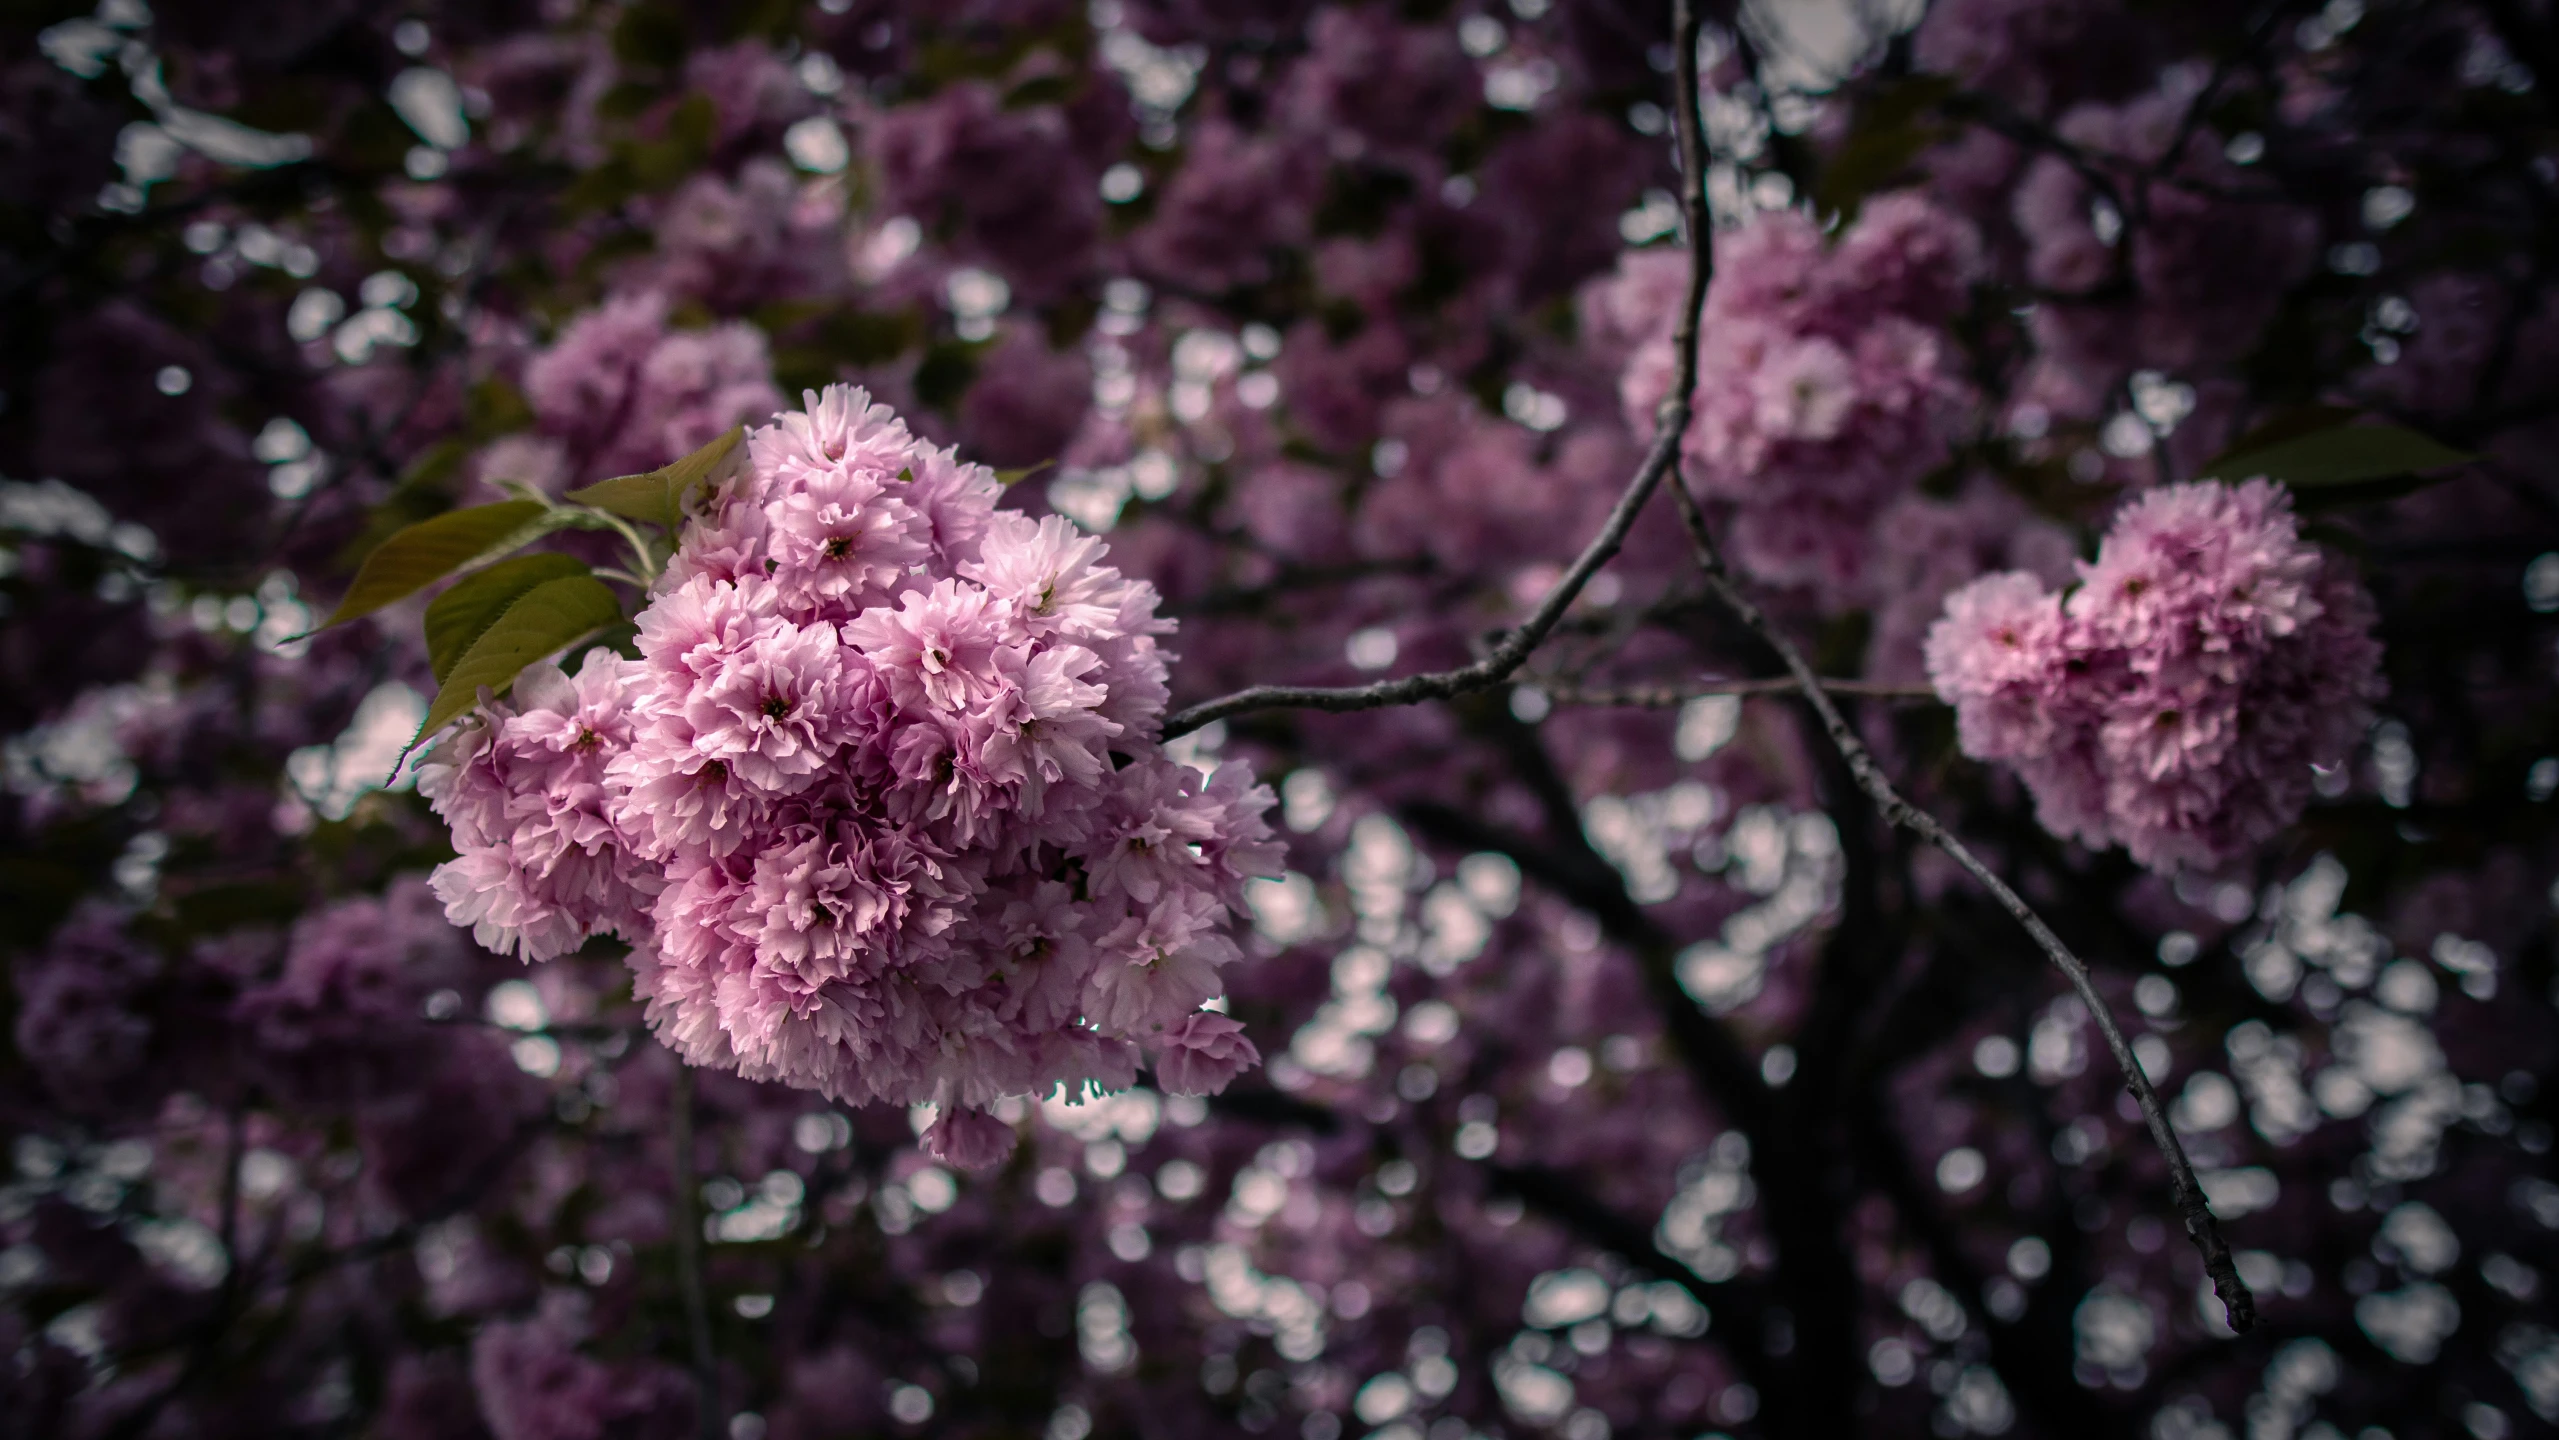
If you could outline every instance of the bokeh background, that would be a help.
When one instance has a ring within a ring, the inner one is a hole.
[[[0,15],[0,1133],[0,1435],[109,1437],[1106,1436],[2011,1436],[2502,1440],[2559,1424],[2559,1186],[2551,1175],[2559,709],[2558,11],[2544,0],[1765,0],[1711,7],[1700,55],[1718,245],[1796,279],[1710,302],[1709,353],[1742,312],[1887,354],[1838,396],[1717,389],[1706,408],[1819,443],[1705,456],[1754,582],[1851,701],[1888,768],[1982,850],[2093,960],[2204,1174],[2264,1323],[2230,1335],[2086,1011],[1982,895],[1879,824],[1799,708],[1773,696],[1598,705],[1615,690],[1772,673],[1772,659],[1702,596],[1666,507],[1649,515],[1521,685],[1451,704],[1355,716],[1256,713],[1187,737],[1185,755],[1247,759],[1280,794],[1289,873],[1262,886],[1231,1002],[1269,1061],[1220,1096],[1016,1105],[1023,1143],[1001,1170],[960,1175],[920,1151],[916,1116],[678,1069],[643,1026],[614,943],[528,971],[448,925],[421,877],[451,850],[393,763],[433,691],[412,605],[306,640],[372,542],[513,479],[555,489],[662,463],[825,382],[857,381],[972,460],[1040,470],[1006,501],[1099,532],[1179,619],[1176,704],[1266,679],[1337,683],[1457,661],[1552,583],[1634,469],[1681,275],[1667,5],[1637,0],[976,0],[12,3]],[[2388,419],[2474,457],[2428,476],[2301,490],[2305,525],[2376,597],[2389,693],[2296,827],[2210,871],[2160,875],[2045,833],[2013,776],[1962,758],[1918,649],[1949,588],[2008,566],[2065,579],[2119,501],[2303,416]]]

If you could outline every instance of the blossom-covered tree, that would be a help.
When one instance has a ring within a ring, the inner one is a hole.
[[[2136,5],[2105,0],[1455,0],[198,5],[59,0],[0,23],[0,937],[8,1042],[0,1069],[0,1435],[1340,1436],[2520,1436],[2559,1427],[2559,1185],[2552,1184],[2559,572],[2551,134],[2559,13],[2528,0]]]

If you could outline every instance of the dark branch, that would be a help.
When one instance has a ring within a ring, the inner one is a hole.
[[[1615,556],[1647,501],[1675,466],[1689,423],[1697,370],[1697,326],[1713,265],[1707,233],[1692,223],[1690,280],[1672,346],[1678,373],[1656,416],[1656,437],[1600,531],[1522,625],[1508,632],[1488,654],[1467,666],[1350,687],[1255,686],[1181,710],[1166,719],[1160,737],[1168,740],[1231,715],[1276,707],[1351,712],[1453,698],[1501,685],[1518,671],[1553,632],[1590,579]],[[1684,187],[1697,197],[1695,211],[1703,214],[1704,152],[1698,117],[1698,86],[1694,56],[1694,26],[1691,20],[1678,80],[1680,159]]]
[[[1550,817],[1560,833],[1553,844],[1541,844],[1452,808],[1426,801],[1402,807],[1400,816],[1429,838],[1460,848],[1496,851],[1513,860],[1528,878],[1555,892],[1599,923],[1602,933],[1631,953],[1672,1046],[1700,1095],[1757,1143],[1764,1142],[1769,1132],[1769,1094],[1754,1064],[1722,1024],[1699,1007],[1676,980],[1677,942],[1627,894],[1622,875],[1588,845],[1568,804],[1562,817]],[[1524,773],[1545,762],[1542,752],[1519,760]]]
[[[1798,683],[1790,676],[1732,680],[1703,680],[1684,686],[1586,687],[1532,677],[1526,683],[1534,685],[1555,704],[1605,708],[1677,708],[1692,699],[1715,696],[1795,695]],[[1935,700],[1933,687],[1860,680],[1826,679],[1823,683],[1832,693],[1898,700]]]
[[[2235,1332],[2245,1333],[2255,1322],[2255,1301],[2239,1273],[2166,1112],[2087,968],[2022,898],[1941,824],[1901,796],[1845,719],[1824,682],[1797,648],[1738,585],[1728,569],[1703,511],[1682,478],[1670,487],[1707,587],[1777,655],[1814,711],[1857,784],[1887,820],[1936,846],[1984,886],[2039,945],[2090,1009],[2171,1170],[2175,1201]],[[1683,174],[1682,209],[1692,248],[1691,282],[1675,343],[1678,369],[1673,398],[1683,402],[1694,390],[1697,372],[1697,325],[1712,268],[1710,219],[1704,185],[1692,0],[1677,0],[1679,113],[1678,128]]]
[[[1684,399],[1665,402],[1659,435],[1600,532],[1522,626],[1512,630],[1486,656],[1464,667],[1350,687],[1258,685],[1178,711],[1165,721],[1160,738],[1169,740],[1231,715],[1264,709],[1287,708],[1350,712],[1448,699],[1497,686],[1519,670],[1550,634],[1589,580],[1616,554],[1639,513],[1671,466],[1688,421],[1689,408]]]
[[[705,1440],[717,1440],[722,1433],[717,1363],[712,1344],[700,1259],[701,1231],[693,1169],[693,1068],[688,1064],[678,1064],[670,1104],[670,1138],[677,1278],[688,1331],[691,1362],[696,1387],[697,1433]]]
[[[1711,1321],[1722,1319],[1726,1353],[1765,1391],[1777,1390],[1783,1381],[1756,1339],[1766,1325],[1769,1298],[1760,1286],[1738,1279],[1713,1282],[1659,1246],[1651,1232],[1640,1222],[1614,1210],[1569,1175],[1545,1166],[1495,1164],[1485,1166],[1492,1190],[1517,1198],[1529,1209],[1554,1222],[1587,1243],[1614,1254],[1651,1276],[1677,1284],[1707,1309]]]
[[[1728,569],[1701,507],[1683,482],[1670,487],[1696,552],[1696,561],[1710,588],[1785,664],[1856,780],[1887,820],[1937,847],[1983,886],[2039,946],[2089,1008],[2171,1172],[2174,1200],[2234,1331],[2244,1333],[2255,1323],[2255,1303],[2221,1234],[2189,1160],[2154,1089],[2085,965],[2019,894],[1938,821],[1899,794],[1802,654],[1740,587]]]

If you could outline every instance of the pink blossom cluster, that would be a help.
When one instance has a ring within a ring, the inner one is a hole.
[[[609,1364],[580,1353],[577,1345],[591,1327],[583,1296],[556,1289],[544,1295],[535,1314],[521,1319],[496,1321],[480,1327],[471,1342],[471,1376],[481,1418],[497,1440],[595,1440],[607,1434],[627,1433],[633,1422],[662,1413],[678,1413],[684,1402],[685,1378],[671,1367],[643,1360]]]
[[[862,390],[837,385],[749,436],[749,461],[692,522],[639,623],[637,661],[592,651],[576,675],[529,670],[514,697],[458,731],[422,767],[421,788],[451,823],[459,856],[434,877],[449,914],[494,949],[547,959],[606,931],[626,938],[651,1025],[686,1060],[857,1101],[939,1105],[927,1145],[960,1164],[992,1164],[1013,1138],[984,1108],[1001,1097],[1131,1085],[1144,1047],[1167,1088],[1212,1092],[1259,1058],[1238,1022],[1203,1006],[1222,993],[1218,970],[1240,953],[1226,930],[1249,878],[1276,873],[1278,849],[1261,817],[1272,797],[1231,762],[1206,776],[1155,743],[1167,694],[1155,589],[1102,564],[1104,545],[1063,522],[998,509],[994,475],[920,441]]]
[[[653,264],[641,268],[654,290],[698,299],[723,312],[748,308],[759,298],[779,293],[822,293],[839,281],[843,263],[841,197],[832,186],[802,184],[784,164],[769,157],[759,157],[741,166],[734,178],[708,173],[696,175],[664,200],[654,219],[658,252]],[[760,355],[763,333],[746,324],[730,324],[706,335],[751,337]],[[778,395],[767,409],[781,408]]]
[[[1764,212],[1717,242],[1716,270],[1703,317],[1695,407],[1685,452],[1704,492],[1732,504],[1731,544],[1735,561],[1766,581],[1843,589],[1863,570],[1876,515],[1948,456],[1948,433],[1969,392],[1943,330],[1982,264],[1978,239],[1969,224],[1914,193],[1875,197],[1833,244],[1810,217],[1797,211]],[[1649,433],[1673,378],[1672,344],[1684,255],[1663,249],[1631,255],[1588,309],[1606,346],[1641,332],[1621,381],[1621,401],[1638,432]]]
[[[2066,528],[2032,511],[2023,500],[1987,476],[1974,476],[1956,495],[1940,501],[1915,491],[1893,503],[1876,523],[1868,567],[1861,579],[1870,619],[1866,675],[1875,681],[1910,682],[1925,680],[1925,637],[1942,613],[1947,595],[1989,570],[2025,570],[2056,584],[2066,584],[2075,569],[2076,541]]]
[[[565,448],[568,473],[586,478],[643,472],[698,448],[739,422],[780,409],[783,400],[771,383],[771,364],[762,331],[741,321],[701,330],[671,329],[667,297],[655,290],[613,299],[571,321],[525,368],[522,386],[545,435]]]
[[[2009,762],[2027,782],[2046,828],[2099,847],[2120,842],[2138,862],[2157,870],[2211,869],[2243,854],[2295,821],[2309,799],[2314,767],[2339,764],[2362,735],[2381,687],[2373,602],[2344,566],[2301,538],[2287,492],[2259,478],[2235,487],[2207,481],[2163,487],[2142,495],[2116,517],[2093,564],[2081,562],[2079,585],[2065,597],[2025,571],[1986,575],[1953,594],[1926,641],[1928,672],[1938,695],[1956,708],[1961,748],[1971,757]]]

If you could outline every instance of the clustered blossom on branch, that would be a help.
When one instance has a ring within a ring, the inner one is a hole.
[[[453,916],[492,948],[546,960],[605,932],[625,937],[652,1028],[686,1060],[844,1098],[942,1107],[927,1146],[960,1164],[990,1164],[1011,1149],[1012,1132],[982,1110],[1000,1097],[1131,1085],[1143,1045],[1172,1090],[1213,1092],[1259,1057],[1235,1021],[1200,1008],[1222,992],[1217,970],[1239,954],[1225,927],[1248,879],[1278,872],[1263,813],[1273,798],[1234,763],[1205,776],[1154,742],[1167,694],[1155,589],[1100,563],[1106,547],[1063,522],[997,510],[994,475],[924,443],[858,387],[834,386],[749,437],[750,462],[689,529],[639,624],[638,661],[592,650],[577,675],[531,670],[506,705],[454,733],[421,768],[421,787],[451,824],[459,854],[433,880]]]
[[[2208,482],[2171,485],[2142,494],[2121,512],[2067,599],[2023,571],[1987,575],[1952,595],[1926,643],[1929,674],[1940,696],[1956,707],[1961,747],[1968,756],[2009,762],[2028,783],[2046,828],[2100,847],[2120,842],[2138,862],[2159,870],[2215,868],[2269,839],[2297,819],[2311,792],[2312,766],[2340,764],[2362,736],[2381,688],[2373,602],[2349,570],[2300,537],[2287,492],[2259,478],[2235,487]]]
[[[1704,492],[1735,507],[1729,542],[1736,561],[1762,580],[1848,590],[1865,565],[1876,515],[1948,456],[1948,437],[1969,395],[1944,329],[1981,267],[1980,242],[1969,223],[1906,191],[1874,198],[1832,244],[1812,217],[1796,210],[1762,212],[1716,243],[1716,273],[1705,302],[1692,421],[1684,451]],[[1684,252],[1657,249],[1629,256],[1596,304],[1620,329],[1643,328],[1623,377],[1620,394],[1631,425],[1647,434],[1673,377],[1672,322],[1685,276]]]

